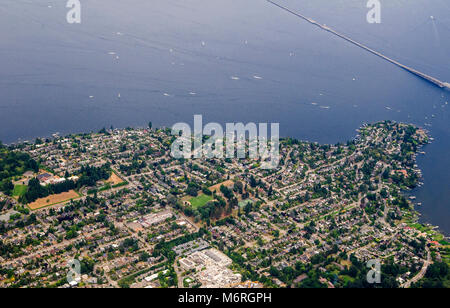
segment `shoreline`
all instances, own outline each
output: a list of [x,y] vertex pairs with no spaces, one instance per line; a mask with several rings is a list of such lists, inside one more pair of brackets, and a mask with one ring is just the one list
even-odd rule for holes
[[[439,227],[441,226],[434,225],[429,219],[421,222],[422,214],[419,209],[428,205],[422,204],[420,207],[409,198],[414,191],[425,187],[425,185],[422,186],[417,186],[411,189],[404,190],[400,188],[401,193],[407,198],[408,202],[412,207],[412,213],[415,218],[415,222],[420,224],[435,231],[446,239],[450,240],[450,233],[446,232]],[[426,128],[413,124],[400,121],[385,120],[400,124],[411,125],[418,129],[422,130],[428,138],[428,142],[419,146],[414,155],[414,163],[417,164],[418,155],[423,153],[422,149],[426,146],[435,141],[435,139],[430,136],[430,131]],[[36,139],[47,140],[54,140],[60,138],[66,138],[70,136],[77,136],[87,134],[99,134],[99,132],[92,131],[86,132],[75,132],[62,135],[58,132],[54,133],[49,136],[40,137],[36,137]],[[363,122],[361,126],[355,129],[356,134],[352,138],[346,141],[358,141],[360,136],[359,134],[360,130],[367,126],[383,122],[385,121],[377,121],[379,122],[371,123]],[[27,140],[20,140],[3,145],[10,147],[19,147],[23,145],[27,145],[34,144],[34,142]],[[128,126],[124,128],[113,128],[112,131],[121,131],[129,129],[147,131],[150,129],[144,126]],[[301,140],[299,141],[310,143],[316,143],[320,145],[331,145],[331,143],[322,143],[306,140]],[[419,180],[423,178],[422,170],[418,164],[415,170],[419,172]],[[154,128],[151,130],[165,130],[171,128],[164,126],[158,128]],[[280,137],[280,140],[292,138],[288,136]]]

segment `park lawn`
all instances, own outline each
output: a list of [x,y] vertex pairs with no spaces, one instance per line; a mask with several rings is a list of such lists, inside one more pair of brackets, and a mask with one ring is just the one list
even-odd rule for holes
[[26,193],[28,188],[27,187],[26,185],[16,185],[14,186],[13,195],[15,197],[20,197]]
[[188,201],[191,203],[192,207],[194,210],[204,206],[210,201],[213,200],[213,197],[205,194],[200,194],[199,196],[192,198]]

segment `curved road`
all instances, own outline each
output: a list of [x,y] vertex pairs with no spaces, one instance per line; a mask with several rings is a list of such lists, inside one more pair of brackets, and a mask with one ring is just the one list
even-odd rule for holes
[[429,266],[430,265],[432,264],[431,255],[429,248],[426,246],[427,255],[427,259],[424,262],[424,264],[422,268],[418,274],[414,277],[406,282],[401,286],[404,288],[408,288],[410,287],[412,283],[416,283],[425,276],[426,273]]

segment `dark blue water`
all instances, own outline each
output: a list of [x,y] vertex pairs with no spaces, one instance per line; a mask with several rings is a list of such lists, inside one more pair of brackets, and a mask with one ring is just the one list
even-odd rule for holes
[[[362,123],[388,119],[414,123],[430,130],[435,142],[425,148],[427,155],[419,157],[419,165],[423,169],[425,185],[415,192],[422,207],[423,221],[432,222],[450,235],[450,135],[449,106],[450,94],[373,55],[274,7],[263,0],[82,0],[82,22],[79,26],[66,24],[66,0],[1,0],[0,8],[0,141],[11,142],[49,135],[55,132],[65,133],[97,130],[103,127],[143,126],[151,120],[155,126],[170,126],[179,121],[192,121],[193,114],[203,114],[205,121],[232,122],[279,122],[282,134],[315,141],[333,143],[351,138]],[[382,23],[377,26],[366,22],[366,0],[327,1],[323,0],[283,0],[282,3],[405,64],[445,81],[450,81],[450,5],[447,0],[398,0],[382,1]]]

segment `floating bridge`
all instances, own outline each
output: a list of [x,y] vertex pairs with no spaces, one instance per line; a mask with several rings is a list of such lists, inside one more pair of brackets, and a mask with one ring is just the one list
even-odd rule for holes
[[402,64],[401,63],[386,56],[381,53],[374,50],[346,36],[336,31],[325,25],[323,25],[314,20],[303,15],[288,8],[270,0],[265,0],[268,2],[276,6],[281,9],[286,11],[314,25],[343,39],[371,53],[399,67],[427,81],[441,88],[450,89],[450,83],[441,81],[433,77],[412,68]]

